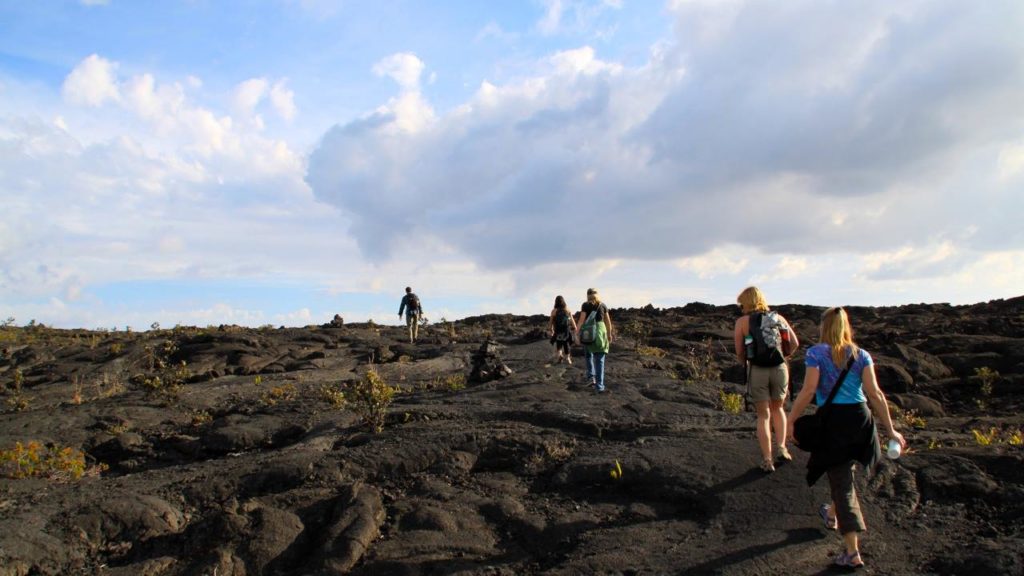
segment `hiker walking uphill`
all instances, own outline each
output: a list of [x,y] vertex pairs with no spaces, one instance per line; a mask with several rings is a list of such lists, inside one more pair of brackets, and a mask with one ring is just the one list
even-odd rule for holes
[[413,293],[411,287],[405,287],[406,295],[402,298],[398,314],[400,318],[404,311],[406,315],[406,320],[409,333],[410,342],[414,343],[418,335],[418,326],[422,311],[421,302],[417,295]]
[[577,325],[567,307],[566,300],[559,294],[555,300],[554,307],[550,314],[549,331],[552,343],[555,347],[557,352],[557,362],[561,363],[563,359],[572,364],[571,352],[570,347],[573,341],[573,336],[577,330]]
[[587,380],[597,393],[606,393],[604,376],[606,356],[609,350],[613,335],[611,318],[607,307],[600,299],[597,289],[591,288],[587,290],[587,300],[582,306],[577,321],[579,328],[578,339],[585,349],[587,364]]
[[[823,314],[820,332],[821,342],[807,350],[804,385],[792,405],[787,433],[790,440],[799,440],[797,445],[812,452],[807,464],[807,482],[810,487],[825,473],[828,477],[832,503],[820,505],[819,514],[828,530],[838,529],[843,539],[844,548],[835,561],[836,566],[855,569],[864,566],[859,550],[859,533],[866,530],[854,483],[854,471],[858,462],[868,469],[872,468],[880,455],[876,418],[880,421],[889,438],[898,445],[900,451],[906,447],[906,440],[894,427],[885,396],[878,384],[871,356],[853,342],[852,330],[847,313],[843,308],[830,308]],[[795,429],[794,423],[811,401],[812,396],[816,397],[819,426],[810,437]],[[802,433],[799,439],[794,438],[794,433]]]
[[784,317],[769,309],[765,296],[757,287],[751,286],[742,291],[736,299],[744,315],[735,322],[734,341],[736,355],[740,362],[747,364],[747,382],[750,399],[754,404],[757,416],[756,431],[762,458],[761,468],[766,472],[775,471],[772,447],[772,427],[778,444],[776,454],[781,460],[788,461],[792,459],[785,445],[787,422],[783,408],[789,385],[789,371],[785,359],[800,346],[797,337]]

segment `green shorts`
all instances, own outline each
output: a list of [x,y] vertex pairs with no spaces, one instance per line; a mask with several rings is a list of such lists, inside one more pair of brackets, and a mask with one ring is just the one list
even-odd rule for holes
[[785,400],[788,392],[789,374],[787,365],[784,361],[781,365],[771,367],[751,366],[749,378],[750,400],[754,402],[773,400]]

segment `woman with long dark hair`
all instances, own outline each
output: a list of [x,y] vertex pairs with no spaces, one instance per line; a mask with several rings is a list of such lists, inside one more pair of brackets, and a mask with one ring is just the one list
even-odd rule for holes
[[576,324],[562,295],[558,295],[555,300],[553,309],[550,314],[549,328],[550,340],[555,347],[557,354],[557,362],[560,363],[564,360],[572,364],[570,347],[573,341],[573,335],[576,331]]
[[880,421],[887,435],[905,448],[906,440],[894,427],[885,397],[878,384],[871,356],[854,343],[852,329],[847,312],[841,307],[827,309],[822,317],[820,342],[807,351],[804,385],[793,403],[788,419],[787,437],[793,440],[793,423],[803,412],[815,394],[818,407],[825,403],[845,368],[849,366],[831,403],[820,410],[828,410],[824,431],[827,437],[827,445],[820,450],[812,451],[807,466],[807,483],[812,486],[822,475],[828,475],[832,502],[820,506],[819,513],[827,528],[840,530],[844,545],[843,551],[835,560],[836,565],[849,568],[861,568],[864,564],[859,552],[859,534],[866,530],[854,484],[854,473],[858,462],[870,470],[880,455],[875,416]]

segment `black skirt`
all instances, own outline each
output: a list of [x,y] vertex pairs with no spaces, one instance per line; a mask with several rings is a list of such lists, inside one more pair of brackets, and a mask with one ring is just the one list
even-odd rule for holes
[[812,452],[807,465],[807,485],[812,485],[831,467],[851,461],[859,462],[869,469],[876,464],[881,454],[877,431],[874,419],[866,403],[850,404],[833,404],[823,408],[827,411],[825,430],[828,437],[828,445],[821,450]]

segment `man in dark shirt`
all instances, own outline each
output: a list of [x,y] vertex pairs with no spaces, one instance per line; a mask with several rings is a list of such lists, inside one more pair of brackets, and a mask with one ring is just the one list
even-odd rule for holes
[[411,287],[405,287],[406,295],[402,298],[398,314],[400,318],[405,310],[407,326],[409,331],[410,342],[414,343],[418,334],[418,324],[422,310],[420,301],[417,295],[413,293]]

